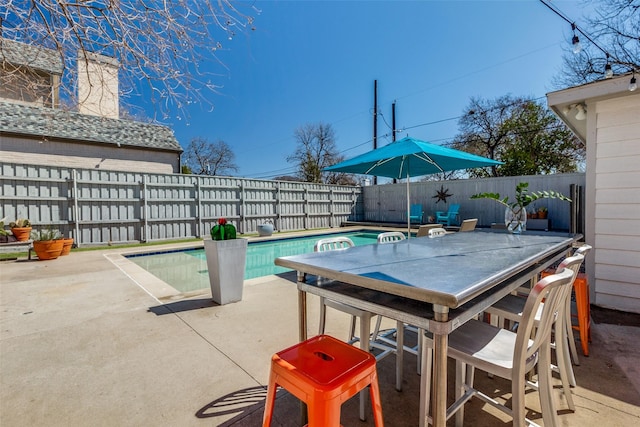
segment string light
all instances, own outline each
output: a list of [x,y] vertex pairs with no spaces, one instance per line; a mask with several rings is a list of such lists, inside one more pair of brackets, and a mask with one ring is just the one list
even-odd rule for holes
[[[612,56],[603,48],[590,37],[587,33],[583,31],[570,19],[557,9],[544,0],[540,0],[540,2],[568,23],[571,24],[573,35],[572,40],[573,52],[577,54],[582,50],[579,39],[576,33],[576,31],[586,38],[589,42],[604,54],[606,55],[606,63],[604,72],[604,76],[606,79],[613,77],[613,70],[610,61],[611,57],[617,65],[625,64],[617,58]],[[635,72],[635,67],[629,70]]]
[[576,27],[575,23],[571,23],[572,28],[573,32],[572,42],[573,48],[573,52],[574,54],[578,54],[582,51],[582,47],[580,43],[579,38],[576,34]]
[[632,78],[631,78],[629,83],[628,90],[632,92],[636,90],[637,89],[637,85],[635,75],[635,70],[633,70]]
[[609,61],[609,55],[610,54],[606,53],[606,58],[605,73],[604,75],[607,79],[612,77],[613,75],[613,71],[611,65]]

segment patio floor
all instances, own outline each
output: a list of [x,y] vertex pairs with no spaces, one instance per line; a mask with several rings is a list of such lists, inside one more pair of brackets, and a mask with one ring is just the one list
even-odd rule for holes
[[[114,249],[72,253],[53,261],[16,261],[0,263],[0,426],[127,426],[150,425],[189,426],[259,426],[261,421],[271,354],[297,342],[297,296],[294,273],[246,280],[243,301],[220,307],[212,302],[209,291],[186,298],[157,299],[153,294],[164,285],[152,276],[136,270],[115,255],[124,251]],[[581,357],[575,372],[579,386],[573,389],[577,412],[569,412],[557,389],[560,426],[603,426],[640,425],[640,316],[624,314],[624,324],[594,323],[590,357]],[[418,419],[418,378],[415,357],[407,354],[402,393],[394,390],[394,355],[378,363],[385,421],[388,426],[416,426]],[[476,399],[466,406],[467,425],[498,426],[511,425],[507,416],[493,409],[487,409]],[[273,426],[297,426],[298,402],[285,392],[279,392]],[[478,384],[500,399],[510,399],[507,381],[476,374]],[[343,405],[343,426],[373,426],[373,421],[359,422],[356,397]],[[327,333],[342,339],[346,336],[348,317],[330,310]],[[542,425],[536,392],[527,393],[528,416]],[[310,331],[317,329],[317,299],[309,296]],[[607,322],[618,322],[615,311]]]

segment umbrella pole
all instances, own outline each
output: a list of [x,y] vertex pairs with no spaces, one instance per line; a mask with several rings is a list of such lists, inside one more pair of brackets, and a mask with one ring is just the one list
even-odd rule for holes
[[410,177],[409,179],[409,174],[407,174],[406,186],[407,194],[407,224],[408,230],[407,239],[409,239],[411,234],[410,229],[410,194],[409,192],[410,188],[409,183]]

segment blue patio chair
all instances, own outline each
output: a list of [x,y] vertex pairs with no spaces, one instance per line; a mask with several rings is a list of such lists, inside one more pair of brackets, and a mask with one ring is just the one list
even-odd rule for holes
[[459,214],[460,204],[452,204],[447,212],[439,211],[436,212],[436,222],[447,226],[458,225],[459,219]]
[[410,206],[410,214],[409,218],[411,223],[415,222],[422,223],[423,214],[422,205],[420,204],[414,204]]

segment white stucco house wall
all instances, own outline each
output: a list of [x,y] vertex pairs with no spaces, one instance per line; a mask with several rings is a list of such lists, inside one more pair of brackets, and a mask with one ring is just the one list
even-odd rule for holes
[[629,85],[632,75],[628,74],[554,92],[547,94],[548,105],[586,144],[585,229],[585,241],[594,247],[586,261],[586,270],[590,286],[591,303],[599,306],[629,312],[640,313],[640,90],[630,91]]

